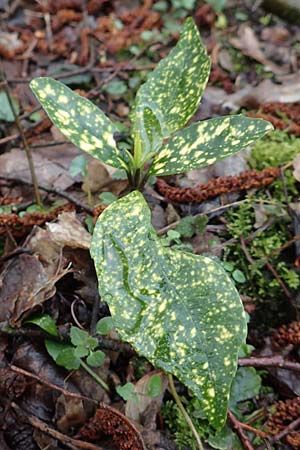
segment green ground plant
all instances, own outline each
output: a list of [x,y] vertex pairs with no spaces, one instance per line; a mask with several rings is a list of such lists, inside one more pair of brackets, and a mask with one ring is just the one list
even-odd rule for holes
[[[228,223],[226,239],[234,238],[238,240],[225,248],[224,259],[244,272],[247,281],[240,286],[240,293],[250,297],[257,302],[257,307],[262,308],[264,320],[260,323],[270,324],[271,319],[273,327],[287,318],[291,312],[288,307],[281,308],[283,301],[286,305],[286,298],[278,281],[263,264],[268,260],[286,285],[292,295],[296,295],[300,285],[300,275],[294,264],[294,255],[287,249],[283,256],[280,250],[287,242],[293,238],[291,219],[289,215],[287,202],[297,202],[299,195],[299,184],[293,175],[293,168],[284,171],[285,192],[282,179],[278,179],[266,190],[258,190],[248,195],[243,203],[233,210],[228,211],[225,216]],[[250,167],[260,170],[269,167],[276,167],[283,166],[291,162],[300,151],[300,139],[290,135],[283,131],[276,131],[253,145],[250,157]],[[240,243],[241,236],[246,239],[253,234],[255,235],[247,244],[248,255],[253,259],[253,264],[250,263],[245,254]],[[258,231],[261,226],[263,231]]]
[[196,110],[209,76],[210,62],[193,20],[187,19],[176,47],[158,65],[138,91],[131,116],[132,126],[133,151],[119,149],[114,139],[115,125],[94,104],[76,94],[63,84],[49,78],[37,78],[31,82],[31,88],[51,119],[64,135],[80,148],[106,164],[126,171],[132,192],[111,204],[101,215],[94,229],[91,251],[95,264],[102,300],[108,303],[114,324],[121,338],[131,344],[139,354],[167,373],[171,390],[195,437],[198,447],[202,448],[199,436],[175,391],[172,375],[176,376],[195,395],[210,426],[218,430],[223,427],[226,419],[230,387],[236,371],[238,352],[246,337],[246,322],[241,300],[230,278],[219,261],[208,256],[199,256],[163,246],[151,224],[149,207],[140,192],[150,175],[161,176],[184,172],[194,168],[204,167],[235,153],[260,138],[273,127],[267,122],[238,115],[216,118],[184,127]]

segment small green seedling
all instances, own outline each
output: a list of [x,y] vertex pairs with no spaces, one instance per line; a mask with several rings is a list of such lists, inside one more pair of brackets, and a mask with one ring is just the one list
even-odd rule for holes
[[[64,367],[69,370],[76,370],[81,367],[87,371],[105,390],[109,391],[108,385],[93,371],[92,367],[98,367],[102,365],[105,359],[105,353],[96,349],[99,346],[97,338],[91,336],[88,332],[77,327],[72,326],[70,330],[70,338],[71,344],[61,342],[48,339],[45,340],[45,345],[48,352],[57,364]],[[53,336],[59,336],[58,330],[55,323],[52,318],[47,315],[41,315],[27,321],[27,322],[36,324]]]
[[237,368],[237,354],[246,337],[245,315],[239,295],[221,263],[208,256],[199,256],[163,246],[151,224],[149,208],[140,191],[150,175],[163,176],[207,166],[235,153],[254,142],[273,128],[268,122],[239,115],[215,118],[184,127],[197,109],[210,72],[210,62],[193,20],[189,18],[184,24],[180,40],[166,58],[161,61],[138,91],[131,116],[132,124],[133,151],[118,149],[114,138],[115,126],[101,110],[88,100],[77,95],[64,85],[50,78],[37,78],[31,82],[31,88],[51,119],[64,135],[80,148],[106,164],[126,171],[132,192],[110,205],[101,215],[94,229],[91,252],[96,268],[102,300],[108,302],[115,327],[122,339],[132,344],[137,353],[147,358],[153,365],[167,372],[171,387],[173,373],[199,400],[204,413],[214,429],[221,429],[226,418],[230,388]]

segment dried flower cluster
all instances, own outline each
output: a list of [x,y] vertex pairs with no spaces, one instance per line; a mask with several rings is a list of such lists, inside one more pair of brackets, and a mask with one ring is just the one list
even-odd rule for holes
[[287,325],[283,325],[279,328],[277,329],[273,335],[273,342],[274,346],[278,347],[282,347],[287,345],[288,344],[300,345],[300,322],[298,321],[294,321]]
[[157,179],[156,186],[159,192],[165,197],[173,201],[184,203],[198,203],[221,194],[243,190],[247,190],[251,188],[257,188],[271,184],[276,178],[280,176],[280,168],[267,168],[261,171],[249,170],[244,172],[237,176],[220,177],[209,181],[208,183],[202,184],[194,188],[183,188],[170,186],[164,179],[160,178]]
[[[276,435],[288,426],[292,422],[297,419],[300,415],[300,398],[296,397],[296,398],[284,401],[280,401],[275,404],[276,411],[268,420],[266,426],[268,432],[272,435]],[[292,430],[289,434],[286,435],[284,439],[289,446],[293,449],[300,449],[300,432]]]

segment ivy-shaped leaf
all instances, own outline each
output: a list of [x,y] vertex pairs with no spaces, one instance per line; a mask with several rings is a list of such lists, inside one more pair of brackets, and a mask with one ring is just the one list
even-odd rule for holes
[[74,144],[94,157],[107,164],[119,168],[124,168],[120,161],[121,156],[121,152],[117,149],[113,134],[116,130],[113,124],[101,110],[89,100],[77,94],[62,83],[53,79],[45,77],[40,77],[31,81],[30,86],[32,90],[54,124],[58,127],[62,134],[68,138]]
[[146,83],[141,86],[137,93],[135,104],[133,132],[141,132],[141,137],[145,142],[145,137],[155,140],[160,133],[162,137],[167,137],[186,124],[189,119],[195,112],[208,79],[210,68],[210,60],[202,43],[196,26],[192,18],[188,18],[183,27],[179,41],[166,58],[160,61],[153,72],[148,76]]
[[99,283],[99,290],[103,300],[108,302],[114,323],[122,339],[132,344],[138,353],[149,359],[153,365],[178,377],[200,400],[204,411],[211,424],[218,429],[224,424],[231,382],[236,371],[238,351],[245,338],[246,332],[245,316],[239,296],[227,274],[217,261],[209,257],[190,254],[163,247],[150,222],[150,211],[142,195],[135,191],[115,202],[102,213],[95,228],[91,249],[92,256],[95,262]]
[[231,115],[233,116],[220,117],[196,123],[180,131],[173,136],[171,138],[157,156],[152,165],[150,173],[161,176],[184,172],[192,169],[204,167],[214,163],[239,151],[262,137],[268,132],[272,130],[273,126],[268,122],[261,119],[249,118],[242,115]]

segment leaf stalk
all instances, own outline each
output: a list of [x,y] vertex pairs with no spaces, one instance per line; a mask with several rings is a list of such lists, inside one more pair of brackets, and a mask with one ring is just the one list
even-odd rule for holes
[[101,377],[100,377],[90,368],[88,364],[86,364],[81,358],[80,363],[83,369],[86,370],[89,374],[98,384],[99,384],[108,392],[110,391],[109,386],[103,381]]
[[167,374],[170,390],[173,396],[175,401],[184,417],[195,439],[197,446],[199,450],[204,450],[203,447],[200,437],[189,415],[181,401],[176,391],[174,384],[173,376],[171,374]]

